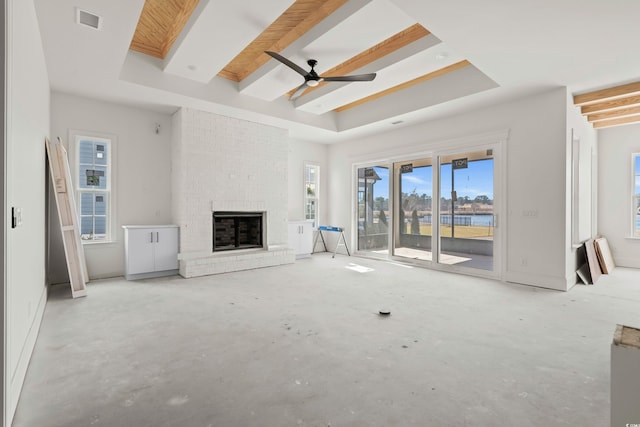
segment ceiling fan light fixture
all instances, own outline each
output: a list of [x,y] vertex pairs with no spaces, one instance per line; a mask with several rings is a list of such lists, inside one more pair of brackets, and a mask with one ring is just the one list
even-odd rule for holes
[[376,73],[363,74],[359,75],[340,76],[322,77],[317,74],[314,69],[318,61],[310,58],[306,63],[311,67],[311,71],[307,71],[296,64],[275,52],[269,51],[264,51],[265,53],[304,77],[305,82],[297,88],[295,92],[288,99],[293,100],[300,96],[309,87],[316,87],[321,81],[332,82],[343,82],[366,81],[371,81],[375,79]]

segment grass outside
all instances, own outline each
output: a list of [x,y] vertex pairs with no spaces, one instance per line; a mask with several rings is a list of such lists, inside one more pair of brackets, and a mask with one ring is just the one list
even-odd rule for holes
[[[471,226],[455,225],[454,228],[455,238],[484,238],[493,236],[493,227],[489,226]],[[420,235],[427,235],[432,236],[432,224],[420,224]],[[441,225],[440,229],[442,237],[451,237],[451,225]],[[410,231],[410,223],[407,226],[407,231]]]

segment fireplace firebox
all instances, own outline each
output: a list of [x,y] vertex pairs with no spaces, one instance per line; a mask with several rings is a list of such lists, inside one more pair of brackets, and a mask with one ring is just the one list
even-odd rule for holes
[[213,252],[263,247],[264,212],[242,212],[220,211],[213,211]]

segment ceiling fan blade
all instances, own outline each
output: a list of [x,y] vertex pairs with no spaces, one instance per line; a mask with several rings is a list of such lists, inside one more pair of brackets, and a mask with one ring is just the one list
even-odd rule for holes
[[296,64],[280,55],[278,53],[270,51],[265,51],[265,53],[292,69],[304,77],[305,77],[310,73]]
[[302,93],[306,90],[308,86],[306,82],[302,84],[301,84],[290,97],[289,100],[294,100],[300,96],[302,95]]
[[343,82],[358,81],[371,81],[375,79],[377,73],[372,73],[368,74],[355,75],[345,76],[321,77],[325,81]]

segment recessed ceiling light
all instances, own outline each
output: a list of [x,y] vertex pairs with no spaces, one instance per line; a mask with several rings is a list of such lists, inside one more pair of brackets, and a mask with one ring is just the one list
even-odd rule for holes
[[443,60],[447,58],[449,56],[447,52],[441,52],[437,54],[436,54],[435,58],[439,60]]
[[187,68],[192,71],[198,70],[196,69],[199,68],[195,65],[191,64],[192,65],[188,65]]
[[95,14],[79,8],[76,8],[76,23],[85,26],[89,27],[96,30],[100,30],[102,25],[102,17]]

